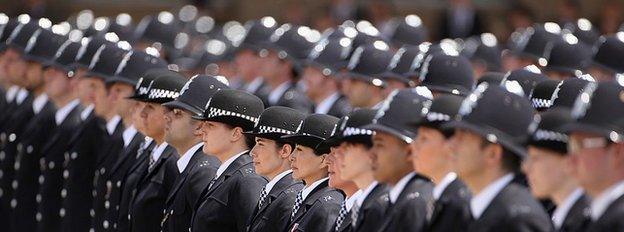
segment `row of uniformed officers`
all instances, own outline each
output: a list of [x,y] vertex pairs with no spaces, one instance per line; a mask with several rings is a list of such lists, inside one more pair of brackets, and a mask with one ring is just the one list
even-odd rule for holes
[[[340,118],[323,113],[307,113],[297,86],[286,86],[279,91],[283,96],[261,98],[247,91],[232,89],[224,76],[195,75],[188,80],[183,74],[167,69],[167,62],[157,56],[154,48],[131,48],[127,42],[112,42],[104,35],[95,35],[79,43],[42,25],[41,20],[14,20],[3,24],[0,73],[2,78],[0,177],[0,222],[3,231],[417,231],[624,231],[624,77],[615,74],[610,81],[595,82],[588,76],[567,78],[563,81],[548,81],[530,68],[512,71],[501,80],[487,80],[473,88],[472,70],[467,59],[443,50],[423,54],[419,83],[374,72],[386,57],[379,40],[354,49],[344,73],[337,62],[345,60],[343,38],[322,41],[310,51],[299,47],[306,39],[305,30],[277,29],[270,40],[244,44],[240,52],[258,51],[258,58],[275,57],[297,69],[324,75],[320,82],[336,82],[332,78],[352,79],[351,91],[360,91],[358,83],[368,85],[368,106],[345,111]],[[404,87],[381,94],[397,82]],[[309,51],[303,62],[297,54]],[[356,107],[358,99],[348,99]]]

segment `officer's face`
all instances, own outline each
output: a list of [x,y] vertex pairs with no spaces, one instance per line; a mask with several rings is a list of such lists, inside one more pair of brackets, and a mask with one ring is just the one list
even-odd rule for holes
[[141,117],[146,135],[153,138],[163,138],[164,136],[165,119],[164,117],[166,109],[162,105],[155,103],[146,103],[141,112]]
[[115,109],[116,114],[123,116],[128,116],[132,114],[135,109],[133,107],[135,102],[126,98],[130,96],[134,93],[134,88],[128,84],[118,82],[110,86],[108,93],[108,99],[110,103]]
[[44,72],[44,76],[46,85],[45,86],[45,91],[48,96],[52,99],[56,99],[69,93],[67,92],[71,91],[70,84],[70,79],[66,76],[64,71],[53,67],[49,67]]
[[595,197],[606,187],[610,185],[610,179],[615,172],[620,172],[624,161],[623,155],[621,151],[621,145],[609,144],[604,138],[593,134],[575,132],[570,135],[569,146],[569,150],[574,168],[574,176],[582,187],[591,195]]
[[363,81],[351,79],[348,85],[347,92],[344,93],[353,107],[367,107],[370,103],[372,95],[376,95],[380,93],[382,89],[369,84]]
[[373,174],[373,163],[372,154],[371,150],[362,144],[350,143],[344,142],[339,146],[342,151],[339,155],[340,159],[345,160],[341,164],[341,175],[342,179],[349,180],[353,181],[359,178],[362,178]]
[[597,81],[609,81],[614,79],[615,75],[615,74],[611,72],[601,68],[597,67],[591,67],[588,69],[588,73]]
[[79,68],[76,72],[74,77],[73,78],[80,80],[78,86],[78,96],[82,103],[86,105],[87,104],[93,103],[94,100],[91,96],[91,89],[89,86],[89,80],[87,80],[91,78],[83,78],[86,74],[87,70],[83,68]]
[[19,53],[13,49],[8,49],[6,52],[6,58],[5,69],[7,70],[9,79],[11,82],[17,85],[24,86],[23,79],[26,72],[27,66],[26,61],[22,58],[20,53]]
[[0,55],[0,83],[4,84],[7,80],[8,76],[6,64],[7,61],[6,56],[7,53],[6,52],[2,52]]
[[531,146],[529,146],[527,158],[523,161],[522,168],[526,176],[534,196],[538,198],[544,198],[551,197],[557,190],[561,188],[562,184],[567,184],[566,180],[569,179],[570,172],[569,159],[563,154],[559,154],[549,150]]
[[387,86],[383,90],[383,92],[384,96],[388,96],[392,91],[399,89],[403,89],[407,87],[407,85],[403,82],[395,80],[389,79],[390,80],[385,80]]
[[255,78],[261,75],[259,68],[259,60],[260,58],[256,55],[254,51],[247,49],[240,52],[236,55],[235,62],[237,73],[237,75],[247,82],[251,81]]
[[282,168],[285,167],[285,163],[288,162],[288,157],[292,150],[289,145],[278,146],[275,140],[260,137],[256,137],[255,140],[256,143],[250,152],[257,173],[264,176],[273,177],[277,175],[283,171]]
[[572,75],[563,72],[553,71],[546,71],[545,73],[550,79],[559,80],[564,80],[568,79],[572,77]]
[[485,160],[485,155],[483,149],[483,139],[478,135],[469,131],[461,129],[457,129],[451,141],[453,152],[452,161],[458,175],[464,180],[469,181],[480,176],[483,171]]
[[[165,141],[171,144],[175,147],[179,147],[180,144],[184,144],[195,140],[201,136],[201,133],[199,132],[200,122],[191,118],[191,113],[187,111],[180,109],[170,109],[165,107],[166,111],[165,116]],[[180,152],[185,152],[183,151],[177,151]]]
[[293,171],[293,178],[300,180],[306,181],[306,185],[312,184],[312,182],[327,176],[327,165],[324,161],[325,155],[318,156],[314,153],[313,149],[305,146],[297,145],[294,150],[290,157],[291,164],[291,168]]
[[26,84],[26,88],[30,90],[38,89],[38,88],[42,87],[44,83],[42,66],[40,63],[36,62],[27,62],[27,68],[25,78]]
[[373,135],[373,145],[372,149],[373,157],[373,167],[375,179],[383,183],[395,184],[397,182],[405,175],[413,170],[409,161],[410,153],[409,145],[397,137],[386,132],[376,131],[375,135]]
[[96,77],[85,78],[91,80],[90,85],[92,91],[91,93],[94,100],[94,107],[95,105],[94,112],[98,115],[104,117],[108,115],[114,114],[113,107],[110,102],[108,98],[108,92],[105,84],[103,80]]
[[142,117],[141,116],[144,106],[145,108],[146,103],[133,100],[131,100],[132,102],[132,108],[135,108],[132,112],[132,121],[135,128],[140,132],[144,134],[146,134],[145,132],[145,128]]
[[418,135],[411,144],[412,153],[413,157],[412,162],[413,168],[419,172],[429,177],[433,178],[445,175],[449,168],[451,150],[450,145],[447,141],[446,137],[439,131],[435,129],[426,127],[420,127],[418,130]]
[[322,92],[323,84],[324,81],[330,81],[327,77],[323,76],[321,72],[317,69],[313,67],[309,66],[304,69],[304,70],[302,79],[307,87],[306,92],[307,96],[313,99],[318,98],[319,92]]
[[343,189],[350,184],[354,184],[350,180],[346,180],[342,178],[342,166],[344,163],[342,152],[344,151],[338,147],[332,147],[330,153],[326,157],[325,161],[328,167],[329,185],[334,188]]
[[233,154],[226,154],[230,149],[233,143],[242,138],[242,129],[239,127],[232,128],[232,127],[224,123],[208,121],[204,121],[201,125],[201,131],[202,139],[204,143],[203,151],[207,154],[211,154],[220,157],[229,155]]

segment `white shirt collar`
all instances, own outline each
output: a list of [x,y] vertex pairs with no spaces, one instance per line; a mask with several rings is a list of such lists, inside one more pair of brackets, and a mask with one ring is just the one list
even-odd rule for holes
[[311,184],[306,186],[302,191],[302,200],[305,200],[310,193],[318,186],[329,179],[328,177],[324,178],[323,178]]
[[248,152],[248,150],[244,150],[246,151],[241,152],[238,154],[229,158],[229,159],[222,163],[217,170],[216,174],[214,178],[215,179],[219,178],[221,174],[223,174],[231,164],[232,163],[238,158],[242,155]]
[[600,218],[604,213],[610,205],[612,203],[624,194],[624,179],[605,190],[599,195],[595,198],[593,200],[591,204],[591,216],[594,221]]
[[568,213],[573,206],[583,194],[583,190],[580,188],[576,188],[572,193],[568,195],[564,201],[559,205],[558,205],[553,213],[552,218],[553,223],[556,229],[560,229],[563,224]]
[[47,94],[42,94],[38,96],[33,100],[32,105],[34,114],[36,114],[40,113],[43,108],[48,101],[48,97]]
[[108,121],[106,125],[106,129],[109,135],[112,135],[115,131],[116,128],[121,121],[121,117],[119,115],[115,115]]
[[470,206],[471,212],[474,218],[478,219],[486,209],[494,198],[498,195],[499,192],[513,180],[514,176],[511,172],[491,183],[480,192],[473,197],[470,202]]
[[257,91],[264,81],[265,80],[261,77],[256,77],[255,79],[246,86],[245,90],[251,93],[255,93]]
[[168,143],[167,142],[163,142],[162,144],[156,146],[155,150],[154,148],[151,155],[153,160],[158,160],[168,145]]
[[5,95],[7,103],[8,102],[12,102],[16,97],[16,96],[20,89],[18,86],[12,86],[6,91]]
[[346,198],[345,201],[345,205],[348,212],[352,209],[353,205],[356,204],[360,197],[361,199],[363,192],[362,190],[358,190],[351,196]]
[[377,181],[373,181],[370,185],[366,187],[360,196],[357,200],[357,204],[360,206],[361,206],[368,196],[379,183]]
[[132,140],[133,138],[137,133],[137,132],[136,128],[132,125],[131,125],[125,129],[122,134],[123,141],[124,145],[124,148],[128,146]]
[[56,111],[55,116],[55,121],[57,126],[61,124],[62,124],[68,115],[73,109],[79,105],[79,100],[77,99],[75,99],[70,102]]
[[450,172],[438,183],[440,184],[435,185],[433,189],[433,196],[435,200],[438,200],[441,196],[445,189],[456,179],[457,179],[457,177],[456,173],[452,172]]
[[379,102],[372,107],[370,108],[372,109],[376,109],[374,110],[379,109],[383,106],[384,101],[381,101]]
[[277,103],[284,93],[287,91],[291,84],[291,82],[287,81],[286,81],[271,91],[268,97],[269,103],[271,103],[273,105],[277,104]]
[[277,182],[279,182],[282,178],[291,173],[292,173],[292,170],[287,170],[283,172],[274,177],[273,179],[266,184],[264,191],[266,194],[270,193],[270,192]]
[[15,99],[17,104],[19,105],[23,103],[24,100],[28,97],[29,93],[26,89],[21,88],[18,93]]
[[315,109],[315,113],[320,114],[327,114],[330,110],[333,104],[340,98],[340,94],[337,92],[334,93],[326,98],[317,105]]
[[412,172],[406,175],[397,182],[395,186],[392,187],[389,194],[391,203],[395,203],[398,198],[400,194],[408,183],[410,179],[416,175],[416,173]]
[[91,114],[94,108],[94,105],[92,104],[88,105],[81,113],[81,115],[80,115],[82,120],[86,120]]
[[180,157],[176,163],[178,168],[179,172],[182,173],[188,165],[189,162],[192,157],[197,151],[199,149],[203,146],[203,142],[200,142],[192,147],[188,150]]

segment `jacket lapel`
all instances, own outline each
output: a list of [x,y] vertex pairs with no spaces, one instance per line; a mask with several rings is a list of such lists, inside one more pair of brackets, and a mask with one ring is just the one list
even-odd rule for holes
[[[304,216],[306,212],[314,203],[322,192],[321,190],[327,187],[328,187],[328,179],[327,179],[313,189],[312,191],[306,198],[299,209],[295,215],[294,219],[290,222],[292,223],[299,220],[302,216]],[[292,225],[288,227],[292,227]]]
[[122,165],[130,159],[133,154],[131,154],[135,149],[144,139],[144,136],[138,132],[137,132],[132,139],[128,146],[124,148],[124,150],[120,157],[116,162],[112,169],[110,170],[111,175],[117,171]]
[[174,199],[178,191],[186,181],[187,178],[197,162],[197,161],[201,156],[205,155],[202,150],[201,146],[193,155],[189,161],[189,162],[184,170],[178,178],[177,178],[173,188],[167,198],[166,205],[168,205],[170,201]]

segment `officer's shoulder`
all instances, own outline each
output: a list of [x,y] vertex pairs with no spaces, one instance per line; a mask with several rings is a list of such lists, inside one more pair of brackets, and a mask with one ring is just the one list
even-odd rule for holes
[[338,203],[338,204],[342,203],[343,200],[344,202],[344,194],[338,190],[330,187],[326,187],[323,191],[321,195],[317,198],[317,201],[324,203]]
[[207,170],[216,169],[220,166],[220,162],[219,159],[213,156],[204,154],[202,152],[202,154],[198,159],[196,165],[195,164],[197,170]]
[[518,184],[511,183],[502,190],[500,194],[500,201],[497,202],[502,203],[506,214],[511,218],[519,223],[527,220],[531,221],[535,219],[541,219],[549,222],[547,214],[543,208],[535,198],[534,199],[528,189]]

